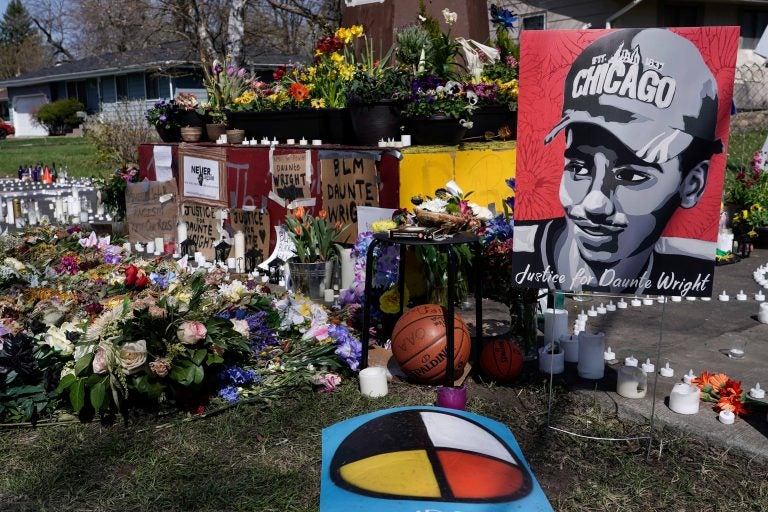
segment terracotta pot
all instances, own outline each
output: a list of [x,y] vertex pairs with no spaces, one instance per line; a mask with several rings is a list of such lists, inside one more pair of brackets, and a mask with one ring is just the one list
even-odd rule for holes
[[232,144],[241,144],[245,137],[246,132],[242,129],[228,129],[226,131],[227,139],[227,143]]
[[181,135],[181,139],[185,142],[199,142],[202,136],[203,127],[183,127],[180,129]]

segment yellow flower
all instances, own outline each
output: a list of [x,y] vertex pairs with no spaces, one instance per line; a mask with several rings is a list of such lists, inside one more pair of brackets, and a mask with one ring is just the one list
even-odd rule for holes
[[335,37],[341,40],[346,44],[352,41],[352,33],[350,29],[344,27],[340,27],[335,33]]
[[360,37],[364,34],[362,25],[354,25],[349,29],[351,34],[356,38]]
[[391,229],[396,229],[397,225],[394,221],[390,220],[380,220],[372,223],[371,225],[371,229],[374,233]]
[[241,95],[237,97],[234,101],[236,104],[243,105],[251,103],[256,97],[255,93],[252,91],[244,91]]
[[325,100],[321,98],[322,99],[311,99],[310,104],[311,108],[320,109],[325,108]]
[[348,65],[343,65],[339,67],[339,75],[346,81],[350,81],[354,77],[355,69],[353,65],[347,64]]
[[332,62],[336,63],[340,63],[344,61],[344,56],[337,52],[333,52],[330,56]]
[[[394,286],[382,294],[379,305],[382,312],[390,314],[396,314],[400,312],[400,298],[398,286]],[[407,287],[404,287],[404,293],[405,297],[404,304],[407,304],[409,299],[409,293]]]

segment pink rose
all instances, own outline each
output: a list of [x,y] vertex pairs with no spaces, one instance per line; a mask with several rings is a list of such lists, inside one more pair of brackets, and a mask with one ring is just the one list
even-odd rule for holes
[[324,386],[318,392],[333,392],[339,384],[340,385],[342,380],[340,376],[331,372],[326,373],[320,373],[313,375],[312,380],[311,378],[313,384],[319,386]]
[[92,362],[92,369],[95,374],[105,374],[108,370],[106,356],[106,352],[104,348],[98,347],[95,354],[94,358]]
[[149,363],[149,365],[151,372],[159,377],[166,377],[168,374],[171,367],[170,362],[166,359],[160,358],[156,360]]
[[177,330],[177,336],[183,344],[192,345],[205,338],[207,334],[207,329],[202,323],[195,321],[184,321]]

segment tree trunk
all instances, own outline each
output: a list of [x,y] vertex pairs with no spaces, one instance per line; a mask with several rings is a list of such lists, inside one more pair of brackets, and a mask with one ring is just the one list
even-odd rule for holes
[[244,64],[243,44],[244,32],[244,25],[245,7],[248,0],[232,0],[229,11],[227,31],[227,53],[231,56],[232,62],[239,66]]

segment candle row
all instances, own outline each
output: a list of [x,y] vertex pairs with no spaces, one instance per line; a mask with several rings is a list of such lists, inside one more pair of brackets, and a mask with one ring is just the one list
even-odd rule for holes
[[[248,139],[244,139],[239,143],[242,145],[253,145],[274,146],[280,144],[280,143],[275,136],[272,140],[266,137],[259,140],[255,138]],[[322,139],[313,139],[310,144],[306,139],[302,138],[297,143],[295,139],[287,139],[285,143],[287,145],[314,146],[318,146],[322,145]],[[216,141],[217,144],[228,144],[227,134],[222,134]]]

